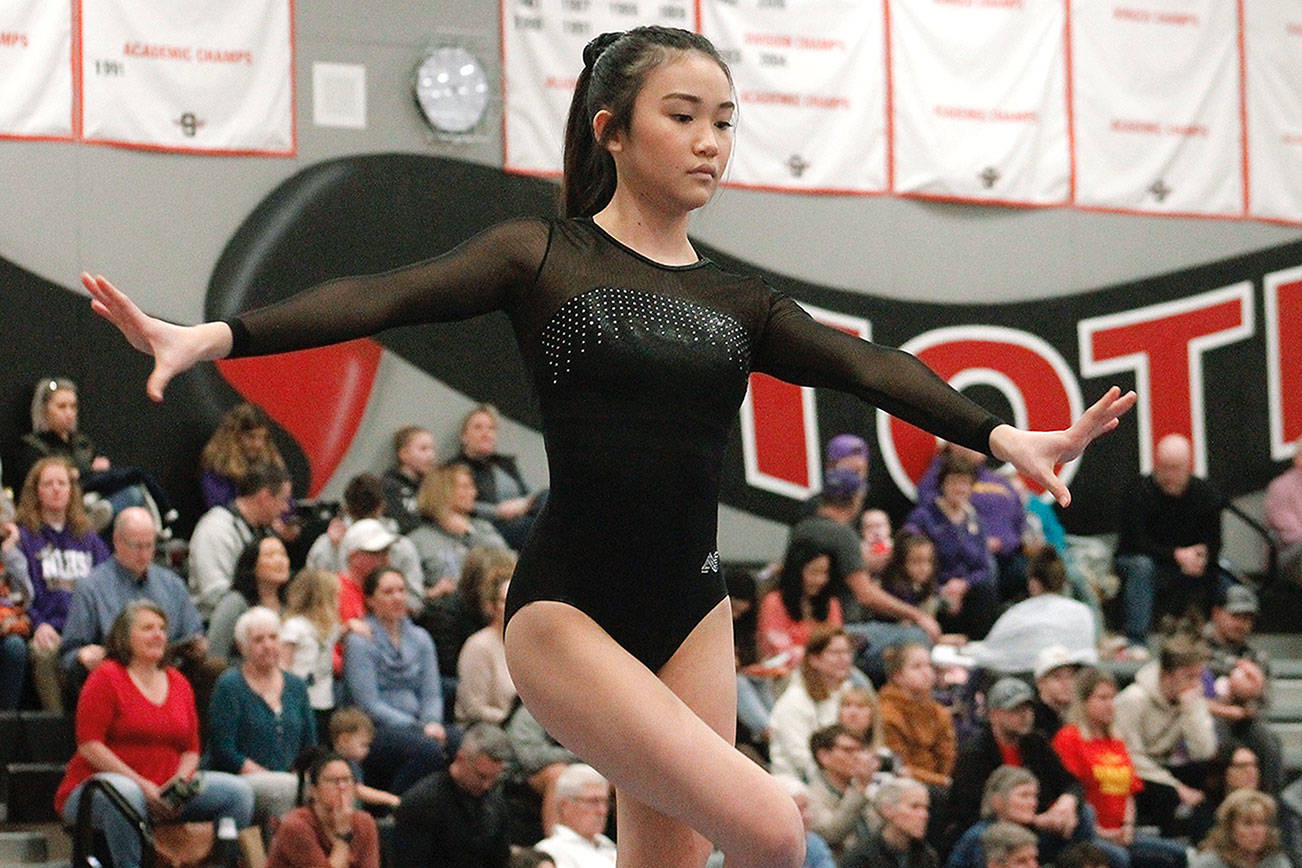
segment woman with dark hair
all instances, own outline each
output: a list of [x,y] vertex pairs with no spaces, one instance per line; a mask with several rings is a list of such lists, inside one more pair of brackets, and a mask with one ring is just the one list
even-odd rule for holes
[[77,471],[66,458],[55,456],[38,459],[27,474],[16,507],[15,521],[19,534],[18,547],[25,557],[28,580],[32,593],[27,609],[31,632],[29,647],[33,680],[43,709],[61,713],[63,706],[58,654],[74,588],[96,566],[110,557],[109,549],[101,537],[95,533],[83,506]]
[[[75,823],[87,780],[94,775],[116,790],[143,818],[153,822],[233,819],[240,830],[250,829],[254,798],[249,785],[233,774],[197,771],[200,752],[198,718],[192,691],[185,678],[166,662],[167,622],[163,609],[152,601],[143,599],[130,602],[113,624],[105,643],[106,659],[92,671],[80,694],[75,720],[77,749],[56,792],[55,806],[66,824]],[[97,793],[91,812],[91,823],[104,831],[115,866],[142,865],[140,837],[131,822]],[[262,850],[256,829],[239,837],[248,855],[260,858]]]
[[772,664],[790,669],[802,663],[804,648],[814,628],[823,625],[843,627],[842,609],[837,595],[845,579],[836,568],[836,561],[831,550],[810,540],[796,539],[789,546],[780,570],[777,588],[765,595],[760,605],[758,633],[761,656]]
[[905,528],[925,535],[934,542],[938,564],[937,583],[941,604],[937,617],[946,632],[961,633],[972,639],[981,639],[986,635],[998,614],[999,597],[993,561],[987,548],[986,537],[970,500],[977,475],[976,468],[964,458],[951,454],[944,459],[938,474],[939,495],[930,501],[919,503],[906,519]]
[[262,606],[278,614],[283,614],[290,575],[290,559],[284,544],[277,536],[267,536],[249,543],[241,552],[237,560],[231,588],[222,597],[214,609],[208,632],[210,653],[216,657],[231,658],[241,652],[234,642],[235,625],[240,616],[254,606]]
[[1275,799],[1256,790],[1237,790],[1226,797],[1216,811],[1216,822],[1202,843],[1200,853],[1189,861],[1190,868],[1291,868],[1292,864],[1282,849]]
[[1064,432],[1024,432],[1006,424],[953,390],[916,359],[817,323],[789,297],[700,257],[688,237],[688,214],[710,200],[728,163],[736,102],[727,65],[707,38],[682,29],[642,27],[597,37],[586,47],[566,126],[563,220],[514,220],[488,230],[441,258],[379,275],[333,281],[276,306],[225,321],[183,328],[147,316],[103,277],[83,276],[96,311],[118,325],[134,346],[157,357],[147,390],[157,400],[170,377],[202,360],[286,351],[369,335],[393,326],[507,312],[538,395],[551,475],[548,502],[537,518],[512,583],[505,642],[515,685],[541,724],[610,779],[616,787],[620,856],[628,865],[699,866],[717,842],[732,867],[799,865],[805,836],[793,801],[763,771],[733,749],[735,710],[731,620],[716,551],[721,461],[751,372],[848,391],[933,433],[1009,461],[1065,503],[1069,494],[1052,468],[1078,455],[1093,438],[1113,428],[1135,400],[1113,389]]
[[335,753],[321,750],[302,773],[305,804],[290,811],[281,821],[273,838],[266,868],[380,868],[380,849],[377,823],[371,814],[357,808],[357,783],[347,760]]
[[399,794],[424,776],[441,768],[455,746],[448,744],[450,729],[444,725],[444,697],[434,645],[428,634],[409,620],[405,600],[405,584],[402,573],[390,567],[381,567],[366,575],[363,586],[367,612],[365,632],[349,632],[344,639],[344,679],[349,701],[362,708],[373,720],[376,730],[371,750],[364,763],[365,778],[369,786]]

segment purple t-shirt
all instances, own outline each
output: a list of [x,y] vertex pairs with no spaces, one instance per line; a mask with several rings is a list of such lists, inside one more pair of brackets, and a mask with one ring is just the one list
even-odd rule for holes
[[34,597],[28,609],[33,629],[44,623],[48,623],[62,634],[68,614],[72,593],[77,583],[86,577],[94,567],[110,557],[110,552],[104,541],[91,530],[78,537],[65,529],[57,530],[46,523],[35,533],[24,527],[20,527],[20,547],[26,558]]

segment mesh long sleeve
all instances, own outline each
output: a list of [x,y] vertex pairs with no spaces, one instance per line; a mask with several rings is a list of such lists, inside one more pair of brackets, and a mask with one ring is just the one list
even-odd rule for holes
[[230,357],[276,353],[322,346],[371,335],[395,326],[466,319],[513,305],[534,282],[549,241],[548,223],[532,220],[506,222],[482,232],[446,254],[424,262],[380,274],[332,280],[279,303],[246,313],[229,322],[235,339]]
[[917,358],[905,352],[868,342],[815,321],[788,296],[775,293],[762,343],[757,348],[753,369],[799,385],[832,388],[851,393],[888,413],[940,437],[989,454],[989,433],[1003,421],[949,386]]

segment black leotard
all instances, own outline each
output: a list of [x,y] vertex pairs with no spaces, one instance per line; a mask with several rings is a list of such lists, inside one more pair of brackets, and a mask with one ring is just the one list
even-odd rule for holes
[[550,476],[550,497],[521,554],[509,592],[508,617],[533,600],[558,600],[577,606],[654,672],[664,664],[703,616],[726,596],[716,552],[717,502],[721,457],[752,371],[760,371],[797,384],[840,388],[946,439],[984,451],[997,419],[950,388],[912,356],[857,339],[813,321],[796,303],[756,278],[733,275],[706,259],[689,266],[663,266],[620,244],[589,220],[516,220],[488,230],[440,258],[382,275],[334,281],[233,321],[234,355],[272,353],[342,341],[400,325],[461,319],[499,309],[508,314],[539,397]]

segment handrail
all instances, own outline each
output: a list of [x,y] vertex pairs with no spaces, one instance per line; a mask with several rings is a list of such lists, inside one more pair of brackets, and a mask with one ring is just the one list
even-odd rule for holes
[[85,782],[78,807],[75,825],[72,832],[73,848],[71,863],[74,868],[91,868],[100,864],[94,857],[94,828],[90,820],[94,793],[98,791],[103,793],[105,800],[131,824],[141,839],[142,864],[147,868],[153,868],[156,861],[155,841],[147,819],[141,816],[122,794],[105,779],[93,777]]

